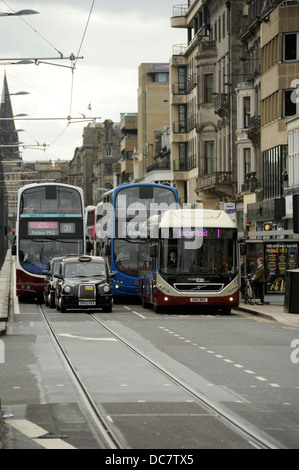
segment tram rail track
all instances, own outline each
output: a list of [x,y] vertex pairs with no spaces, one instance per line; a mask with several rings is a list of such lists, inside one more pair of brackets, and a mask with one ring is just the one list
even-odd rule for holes
[[[223,423],[236,433],[245,439],[253,448],[266,449],[274,449],[281,448],[281,445],[250,423],[234,413],[224,406],[219,403],[212,400],[168,369],[154,359],[150,357],[111,328],[94,313],[89,313],[87,317],[91,318],[120,342],[140,358],[153,367],[161,374],[186,392],[198,403],[203,407],[211,414],[215,416]],[[40,308],[48,329],[56,344],[64,361],[67,365],[73,381],[85,403],[101,438],[108,449],[122,449],[126,448],[124,443],[115,432],[113,428],[101,413],[100,409],[86,387],[75,367],[64,348],[43,306],[41,304]]]
[[65,350],[48,317],[42,305],[39,305],[40,310],[49,333],[56,345],[60,354],[60,356],[67,368],[71,379],[79,394],[84,405],[92,420],[93,427],[95,428],[106,449],[124,449],[123,444],[115,434],[105,420],[98,407],[81,378],[70,358]]

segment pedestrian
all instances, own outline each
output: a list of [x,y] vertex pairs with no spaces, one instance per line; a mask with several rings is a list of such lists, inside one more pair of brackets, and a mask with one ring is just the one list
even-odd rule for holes
[[255,284],[257,296],[260,298],[260,302],[258,302],[258,305],[263,305],[264,303],[264,294],[265,274],[265,270],[263,264],[263,260],[260,256],[257,260],[257,269],[255,274],[253,278]]

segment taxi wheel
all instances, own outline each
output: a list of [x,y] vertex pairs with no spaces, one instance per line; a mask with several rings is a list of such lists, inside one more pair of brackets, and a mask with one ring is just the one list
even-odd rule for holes
[[48,294],[44,293],[44,302],[46,306],[49,306],[48,298]]
[[55,308],[55,300],[54,296],[50,294],[49,297],[49,304],[50,308]]
[[65,313],[66,312],[66,308],[64,303],[62,299],[60,299],[60,311],[61,313]]
[[102,311],[106,313],[111,313],[112,311],[112,305],[107,305],[109,306],[103,306]]

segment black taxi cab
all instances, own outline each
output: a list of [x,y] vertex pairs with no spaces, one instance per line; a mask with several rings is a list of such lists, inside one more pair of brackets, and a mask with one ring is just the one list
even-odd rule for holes
[[105,312],[112,312],[112,287],[104,258],[96,256],[89,256],[83,256],[61,259],[59,273],[54,275],[56,279],[55,304],[57,310],[63,313],[68,309],[96,309],[100,308]]

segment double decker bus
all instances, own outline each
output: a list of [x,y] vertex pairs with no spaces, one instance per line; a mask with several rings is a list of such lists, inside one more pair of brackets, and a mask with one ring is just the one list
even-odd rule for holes
[[48,262],[51,257],[72,254],[77,255],[85,253],[85,233],[83,192],[81,188],[65,184],[52,183],[32,184],[19,188],[16,230],[16,244],[12,253],[16,255],[16,296],[42,297],[44,284],[43,270],[47,269]]
[[155,312],[160,313],[164,311],[165,307],[182,306],[186,312],[186,306],[197,306],[197,312],[205,312],[207,307],[221,309],[223,313],[230,313],[232,306],[239,306],[239,258],[237,236],[237,229],[232,219],[224,211],[197,209],[181,209],[164,213],[159,224],[159,232],[157,240],[148,239],[145,248],[145,257],[150,261],[143,271],[143,277],[140,283],[140,295],[144,309],[152,306]]
[[146,261],[144,252],[148,236],[146,228],[146,222],[153,213],[160,213],[171,208],[177,208],[179,203],[177,188],[160,184],[135,183],[121,185],[109,191],[103,195],[103,200],[97,206],[97,217],[96,230],[97,246],[96,255],[105,256],[111,273],[115,275],[112,280],[114,297],[127,296],[138,296],[139,289],[140,273]]

